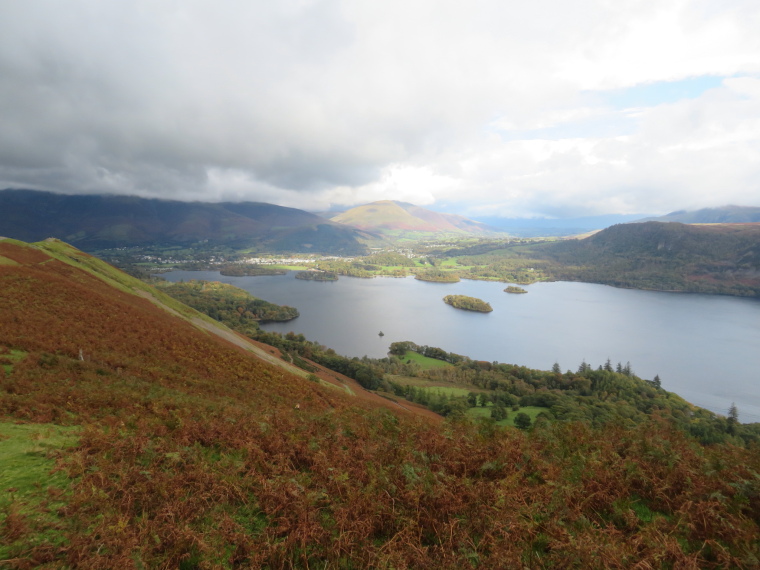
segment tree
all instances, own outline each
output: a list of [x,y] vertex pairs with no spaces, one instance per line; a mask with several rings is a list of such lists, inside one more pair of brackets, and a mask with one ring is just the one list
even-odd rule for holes
[[553,363],[552,372],[556,374],[562,374],[560,366],[558,362]]
[[527,414],[523,412],[519,412],[515,417],[514,422],[515,427],[519,429],[524,430],[528,429],[531,425],[531,418]]
[[736,406],[733,401],[728,411],[727,428],[727,432],[732,435],[735,433],[738,422],[738,411]]
[[497,421],[507,419],[508,415],[506,408],[502,405],[494,405],[491,410],[491,418]]
[[661,381],[659,375],[655,375],[654,379],[653,380],[653,384],[657,389],[661,388]]

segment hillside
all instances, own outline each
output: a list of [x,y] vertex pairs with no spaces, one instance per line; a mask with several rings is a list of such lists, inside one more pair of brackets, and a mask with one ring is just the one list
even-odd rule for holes
[[7,189],[0,192],[0,235],[30,242],[56,237],[89,252],[108,248],[153,245],[191,245],[201,243],[208,246],[222,245],[237,248],[257,247],[272,251],[306,251],[355,254],[367,251],[363,243],[374,238],[366,233],[333,222],[301,210],[262,203],[216,203],[184,202],[109,195],[67,195],[36,191]]
[[695,211],[689,211],[683,210],[670,213],[664,216],[642,219],[641,222],[649,221],[672,222],[677,222],[689,224],[728,224],[751,223],[760,223],[760,207],[756,207],[736,206],[730,205],[721,207],[700,209]]
[[333,222],[344,224],[389,237],[406,238],[451,234],[464,235],[488,235],[496,233],[499,231],[484,224],[457,215],[434,212],[421,207],[406,203],[387,200],[383,200],[349,209],[331,218]]
[[[704,447],[662,417],[632,425],[621,416],[599,427],[583,422],[538,423],[530,430],[500,429],[492,422],[455,418],[443,424],[347,385],[322,367],[311,374],[282,362],[274,348],[251,342],[152,288],[58,241],[30,244],[0,240],[0,438],[0,562],[8,568],[249,568],[752,567],[760,555],[760,457],[756,450],[723,443]],[[527,396],[542,397],[527,384],[532,371],[509,367]],[[474,378],[488,381],[490,363],[470,362],[467,369]],[[630,385],[643,398],[657,390]],[[561,383],[563,375],[546,375]]]
[[647,222],[615,225],[584,239],[543,244],[526,249],[532,255],[557,262],[548,270],[554,279],[573,280],[602,283],[623,287],[750,296],[760,296],[760,224],[687,225],[678,223]]

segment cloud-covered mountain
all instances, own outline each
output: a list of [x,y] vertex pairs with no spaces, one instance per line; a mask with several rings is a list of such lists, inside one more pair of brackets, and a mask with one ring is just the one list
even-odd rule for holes
[[237,247],[260,247],[275,251],[312,251],[356,254],[365,251],[363,242],[372,237],[365,232],[336,223],[305,211],[258,202],[218,203],[184,202],[111,195],[66,195],[39,191],[9,190],[0,191],[0,235],[26,241],[38,241],[53,236],[87,250],[155,244],[191,244],[200,242]]

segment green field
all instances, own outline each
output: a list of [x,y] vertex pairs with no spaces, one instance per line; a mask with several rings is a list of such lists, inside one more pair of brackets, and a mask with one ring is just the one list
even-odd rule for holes
[[0,353],[0,368],[2,368],[6,374],[10,374],[12,370],[15,363],[26,355],[27,353],[23,351],[15,350],[10,350],[10,353]]
[[[53,472],[56,456],[65,449],[76,445],[78,428],[41,424],[0,423],[0,521],[0,528],[5,531],[6,536],[0,543],[0,561],[12,558],[19,549],[26,549],[32,545],[24,540],[22,529],[36,527],[48,529],[35,534],[35,541],[47,540],[56,543],[64,541],[62,536],[54,536],[58,510],[63,506],[69,480],[63,472]],[[29,518],[33,513],[34,519]]]
[[411,351],[407,351],[401,359],[405,362],[410,361],[419,365],[424,370],[451,366],[452,365],[444,361],[423,356],[418,353]]
[[422,387],[425,391],[432,395],[438,395],[452,397],[466,397],[472,390],[464,388],[459,387],[441,386],[430,386],[428,387]]

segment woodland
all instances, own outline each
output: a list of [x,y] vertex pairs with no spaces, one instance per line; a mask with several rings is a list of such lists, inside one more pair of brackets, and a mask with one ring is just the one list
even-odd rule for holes
[[[255,319],[242,320],[222,311],[231,293],[206,295],[207,284],[188,284],[187,300],[258,340],[250,340],[167,295],[169,290],[144,283],[58,241],[27,245],[9,240],[0,241],[0,455],[7,460],[0,491],[0,561],[8,568],[567,568],[754,568],[760,561],[760,458],[757,427],[696,408],[652,381],[636,378],[629,365],[581,365],[575,370],[537,371],[514,365],[482,362],[410,342],[391,345],[388,359],[350,359],[293,334],[282,336],[257,331]],[[448,408],[434,416],[400,397],[399,391],[419,400],[432,384],[465,387],[463,396],[446,395]],[[477,419],[465,413],[472,408],[506,410],[517,429],[499,424],[498,414]],[[338,367],[354,374],[373,395],[343,376]],[[291,372],[295,356],[312,371]],[[529,417],[532,408],[545,410],[544,416]]]
[[442,299],[445,303],[456,308],[470,311],[487,313],[493,310],[490,304],[480,299],[469,296],[461,295],[447,295]]
[[286,273],[286,270],[259,265],[247,264],[233,264],[220,268],[220,274],[226,276],[248,276],[271,275],[281,275]]
[[300,271],[295,274],[295,278],[298,279],[312,281],[337,281],[338,277],[335,273],[326,271]]

